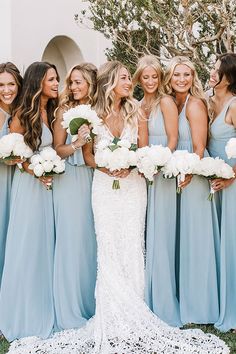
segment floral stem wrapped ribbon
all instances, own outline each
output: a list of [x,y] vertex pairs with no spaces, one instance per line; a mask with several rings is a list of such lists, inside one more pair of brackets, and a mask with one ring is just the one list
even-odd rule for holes
[[[61,157],[57,155],[56,151],[53,148],[49,147],[45,147],[42,151],[37,154],[33,155],[31,158],[31,164],[29,165],[29,169],[33,170],[35,177],[39,178],[40,177],[44,176],[49,177],[54,175],[55,174],[60,174],[64,173],[65,169],[65,161],[61,159]],[[47,190],[51,190],[52,188],[52,183],[47,184]]]
[[202,176],[206,177],[210,182],[210,193],[208,197],[208,201],[212,201],[214,196],[215,191],[212,187],[211,184],[211,180],[218,178],[229,179],[235,177],[234,171],[233,170],[231,166],[229,165],[223,160],[218,157],[215,158],[211,157],[206,157],[201,159],[196,167],[196,169],[195,173]]
[[91,126],[91,130],[90,135],[88,134],[86,138],[86,142],[90,142],[95,135],[97,134],[97,130],[98,126],[100,126],[102,122],[100,118],[96,114],[95,110],[91,109],[91,105],[79,105],[75,107],[70,109],[64,113],[63,114],[63,118],[62,125],[66,130],[72,137],[72,142],[74,142],[78,137],[78,129],[84,124]]
[[[25,160],[33,155],[33,151],[29,148],[29,146],[25,144],[23,135],[22,134],[14,133],[10,133],[10,134],[3,136],[0,140],[0,161],[4,162],[8,161],[17,160],[22,159],[20,160]],[[17,165],[21,171],[22,173],[24,170],[21,163],[17,163]]]
[[180,183],[185,181],[185,176],[188,174],[195,174],[195,171],[196,167],[200,160],[200,158],[197,154],[193,153],[190,153],[186,150],[176,150],[172,155],[172,157],[162,169],[163,174],[164,178],[173,178],[177,177],[177,189],[176,191],[179,195],[182,191],[182,188],[180,187]]
[[[95,161],[98,166],[106,168],[111,172],[118,171],[122,169],[127,169],[131,167],[136,167],[137,163],[137,157],[135,152],[137,148],[136,144],[131,144],[128,140],[115,137],[111,143],[105,139],[100,141],[97,146],[97,150],[95,154]],[[112,189],[120,189],[120,184],[119,179],[115,178],[112,185]]]
[[161,145],[151,145],[150,147],[146,146],[147,147],[139,148],[137,151],[137,159],[138,157],[137,165],[139,172],[143,174],[147,180],[149,185],[152,185],[154,180],[154,175],[158,173],[164,165],[168,162],[172,155],[171,151],[168,147],[164,147]]

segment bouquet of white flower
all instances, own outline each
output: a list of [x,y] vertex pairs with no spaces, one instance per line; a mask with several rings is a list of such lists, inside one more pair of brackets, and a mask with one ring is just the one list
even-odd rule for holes
[[[98,167],[104,167],[108,169],[112,172],[123,169],[127,169],[131,167],[136,167],[137,163],[137,156],[135,152],[137,148],[136,144],[131,144],[127,139],[114,138],[112,143],[104,139],[99,142],[97,146],[97,150],[95,154],[95,161]],[[118,179],[114,179],[113,182],[112,189],[120,189],[120,184]]]
[[[195,173],[199,175],[203,176],[210,180],[214,179],[219,178],[229,179],[235,177],[235,174],[231,166],[229,165],[223,160],[218,157],[215,158],[211,157],[205,157],[200,160],[195,169]],[[208,200],[212,201],[215,191],[211,185],[210,193],[208,197]]]
[[182,189],[179,187],[180,183],[184,181],[187,174],[193,174],[195,173],[195,169],[197,165],[200,160],[200,158],[197,154],[193,153],[190,153],[186,150],[176,150],[172,155],[172,156],[167,163],[161,170],[163,172],[163,176],[166,178],[172,178],[177,177],[177,194],[181,193]]
[[168,147],[164,147],[161,145],[151,145],[150,147],[148,146],[141,148],[138,149],[136,153],[137,153],[137,159],[138,157],[137,165],[139,172],[144,174],[145,178],[148,180],[148,184],[153,185],[154,175],[158,173],[164,165],[168,162],[172,155],[171,151]]
[[[49,147],[45,147],[39,153],[35,154],[31,157],[31,164],[29,165],[29,169],[33,170],[35,177],[40,178],[38,177],[45,176],[52,176],[55,174],[60,174],[64,173],[65,169],[65,161],[61,159],[61,157],[57,155],[56,151],[53,148]],[[50,190],[52,189],[52,183],[49,183],[47,189]]]
[[[4,136],[0,139],[0,161],[4,162],[14,160],[20,160],[18,159],[24,160],[31,157],[33,155],[33,151],[29,148],[29,146],[25,144],[23,135],[16,133],[11,133]],[[17,163],[17,164],[19,168],[23,173],[24,170],[21,163]]]
[[234,158],[236,158],[236,138],[231,138],[227,143],[225,149],[227,156],[229,159]]
[[95,111],[96,110],[91,109],[91,105],[79,105],[75,107],[70,109],[64,113],[63,114],[63,118],[62,125],[71,136],[72,134],[72,142],[74,142],[78,137],[78,130],[83,124],[90,125],[91,125],[92,129],[90,135],[87,136],[86,139],[87,142],[90,142],[95,135],[97,134],[97,128],[101,125],[102,121],[97,115]]

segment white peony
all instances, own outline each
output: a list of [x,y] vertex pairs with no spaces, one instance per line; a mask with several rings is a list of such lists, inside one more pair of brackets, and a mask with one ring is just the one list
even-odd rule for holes
[[57,154],[55,150],[51,147],[47,147],[43,148],[40,152],[40,156],[41,156],[43,160],[48,161],[53,161],[57,156]]
[[48,173],[52,172],[54,167],[54,163],[51,161],[50,161],[47,160],[43,162],[42,165],[45,172]]
[[33,171],[36,177],[39,177],[43,176],[44,172],[45,172],[42,164],[36,164],[35,166],[29,165],[29,168],[33,169]]
[[53,172],[58,173],[56,174],[60,174],[64,172],[65,170],[65,161],[63,160],[58,161],[54,162],[54,166],[56,167],[53,168]]
[[228,159],[235,158],[236,158],[236,138],[231,138],[227,143],[225,149]]
[[16,133],[11,133],[4,136],[0,139],[0,158],[8,158],[6,157],[12,158],[20,156],[22,158],[28,158],[33,155],[33,151],[25,144],[23,135]]
[[[98,117],[96,111],[91,108],[91,105],[79,105],[75,107],[74,107],[63,113],[63,117],[62,126],[66,129],[67,133],[71,134],[70,129],[70,124],[73,119],[75,119],[79,118],[88,121],[88,122],[92,127],[92,131],[95,135],[98,133],[98,129],[101,124],[102,124],[102,120]],[[73,134],[75,135],[72,135],[72,141],[76,140],[78,136],[78,135]],[[81,125],[85,123],[81,121]]]
[[[29,169],[33,170],[35,176],[38,177],[51,175],[56,174],[60,174],[64,172],[65,170],[65,161],[61,159],[61,157],[57,155],[56,151],[53,148],[49,147],[45,147],[39,152],[41,153],[36,154],[31,157],[31,164],[29,165]],[[51,185],[52,184],[48,185],[48,189],[51,189]]]
[[143,173],[150,183],[153,182],[155,174],[160,171],[160,170],[170,159],[172,155],[170,150],[168,147],[164,147],[161,145],[153,145],[149,147],[144,147],[137,150],[137,156],[138,160],[137,162],[137,166],[140,172]]

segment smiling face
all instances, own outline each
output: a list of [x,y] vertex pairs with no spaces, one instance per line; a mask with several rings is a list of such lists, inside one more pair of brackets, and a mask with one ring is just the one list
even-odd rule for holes
[[119,71],[118,76],[118,80],[116,85],[114,89],[113,90],[117,98],[122,98],[127,97],[131,94],[130,93],[132,86],[132,84],[129,72],[128,71],[126,68],[122,67]]
[[217,61],[212,69],[210,73],[209,86],[212,88],[216,87],[217,89],[221,88],[226,87],[230,84],[229,83],[226,78],[224,74],[222,78],[220,81],[219,73],[219,69],[221,65],[221,61],[219,60],[218,60]]
[[57,98],[58,94],[58,85],[59,85],[58,81],[58,77],[55,69],[53,68],[49,68],[46,73],[46,75],[42,83],[42,96],[48,99],[55,98]]
[[13,75],[7,72],[2,72],[4,73],[0,73],[0,106],[2,106],[2,108],[6,110],[6,108],[10,106],[16,97],[18,92],[18,86],[15,79]]
[[193,76],[192,69],[186,65],[184,64],[179,64],[175,66],[171,79],[171,85],[173,89],[176,93],[185,93],[189,92],[190,88],[192,87],[193,81]]
[[77,100],[81,102],[79,103],[86,103],[88,99],[89,84],[88,83],[85,79],[82,74],[82,72],[76,69],[72,71],[70,78],[69,87],[72,93],[74,100]]
[[144,92],[144,93],[153,94],[158,90],[159,81],[158,76],[158,74],[156,70],[150,66],[147,66],[142,72],[139,80],[141,85]]

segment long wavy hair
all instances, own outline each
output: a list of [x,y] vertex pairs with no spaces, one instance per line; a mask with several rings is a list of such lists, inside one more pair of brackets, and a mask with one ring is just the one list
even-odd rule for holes
[[229,84],[228,87],[228,91],[229,91],[234,95],[236,95],[236,54],[234,53],[226,53],[219,56],[218,59],[220,61],[220,65],[218,73],[219,75],[219,81],[215,87],[220,83],[224,75],[227,80]]
[[164,94],[163,83],[164,74],[160,63],[158,59],[153,55],[145,55],[139,59],[137,66],[137,68],[133,76],[133,82],[134,86],[138,84],[141,87],[140,79],[142,74],[143,70],[149,67],[153,68],[156,71],[158,79],[158,88],[156,92],[155,93],[155,100],[153,106],[156,107],[159,103],[161,98]]
[[[43,82],[46,76],[48,70],[52,68],[56,70],[58,82],[59,80],[59,76],[55,65],[51,64],[47,62],[33,62],[27,69],[24,76],[23,83],[22,91],[19,99],[20,103],[15,112],[15,114],[19,119],[21,124],[25,129],[24,139],[26,144],[34,151],[38,150],[38,149],[42,142],[41,138],[42,134],[42,122],[40,110],[40,104],[41,96],[42,92]],[[54,118],[54,112],[58,104],[58,99],[52,98],[48,100],[46,108],[49,126],[51,129],[51,124]]]
[[[112,113],[114,112],[115,95],[114,88],[118,85],[120,69],[124,68],[128,70],[121,62],[117,61],[109,61],[104,64],[100,67],[98,71],[97,82],[97,90],[94,97],[94,106],[97,113],[100,118],[104,119]],[[138,115],[138,107],[136,101],[133,99],[131,91],[129,96],[121,99],[121,104],[120,113],[124,121],[124,125],[130,124],[133,128],[135,126]]]
[[175,92],[172,87],[171,84],[171,79],[173,75],[176,66],[179,65],[184,65],[188,66],[191,70],[193,79],[191,88],[190,89],[190,94],[195,97],[201,99],[206,104],[203,88],[193,63],[192,63],[188,57],[180,56],[176,56],[171,59],[166,69],[164,77],[164,90],[166,94],[170,95],[175,96]]
[[13,77],[16,83],[18,90],[16,98],[15,98],[10,107],[10,113],[12,114],[15,109],[19,103],[19,99],[22,88],[22,86],[23,80],[19,70],[18,69],[12,62],[7,62],[5,63],[1,63],[0,66],[0,74],[5,72],[11,74]]
[[71,84],[71,75],[74,70],[78,70],[86,81],[89,87],[88,89],[88,93],[87,98],[88,96],[88,104],[93,104],[93,100],[95,92],[96,92],[97,80],[97,70],[96,66],[91,63],[87,63],[85,62],[78,65],[72,67],[68,73],[65,80],[65,84],[63,90],[60,95],[59,100],[59,107],[63,109],[70,108],[77,105],[79,103],[78,101],[74,99],[72,92],[70,88]]

